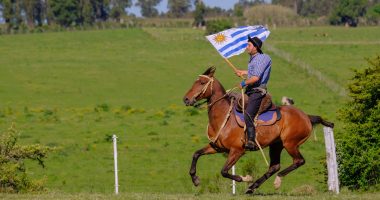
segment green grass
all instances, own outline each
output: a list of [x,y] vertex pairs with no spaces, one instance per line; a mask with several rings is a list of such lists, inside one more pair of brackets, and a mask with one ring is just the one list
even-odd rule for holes
[[239,194],[235,195],[229,194],[205,194],[201,195],[187,194],[177,194],[155,193],[121,193],[118,195],[107,194],[109,195],[101,194],[94,194],[84,193],[72,194],[58,193],[36,194],[0,194],[0,198],[5,199],[11,200],[15,199],[20,200],[40,199],[38,200],[53,199],[76,199],[80,200],[85,199],[150,199],[163,199],[167,200],[188,199],[237,199],[241,200],[252,199],[252,198],[260,200],[309,200],[313,199],[334,200],[369,200],[378,199],[380,195],[379,193],[362,193],[364,194],[356,193],[345,192],[338,195],[335,195],[327,193],[315,195],[289,194],[272,193],[268,194],[260,194],[253,197]]
[[349,78],[353,76],[353,72],[352,69],[360,69],[367,64],[366,58],[372,58],[380,54],[379,48],[380,44],[380,39],[378,35],[380,31],[379,27],[367,27],[355,29],[350,29],[339,27],[326,27],[320,28],[313,27],[311,28],[284,29],[274,30],[269,42],[277,47],[289,53],[295,58],[305,62],[309,64],[316,69],[320,71],[325,75],[339,84],[344,87],[347,85]]
[[[240,81],[204,37],[202,31],[190,29],[156,29],[152,28],[96,31],[70,32],[0,36],[0,129],[5,130],[13,121],[21,132],[20,142],[25,144],[38,143],[61,148],[47,159],[45,169],[38,168],[35,163],[28,162],[28,170],[33,177],[45,179],[49,191],[58,191],[58,198],[71,198],[59,193],[102,193],[98,198],[107,198],[113,191],[113,170],[112,143],[108,140],[111,134],[118,134],[120,192],[132,192],[120,197],[142,199],[156,197],[154,193],[162,193],[157,198],[177,198],[177,193],[187,193],[180,198],[206,198],[213,198],[212,192],[226,194],[230,192],[230,180],[221,177],[220,171],[226,159],[222,154],[200,157],[198,169],[202,185],[198,188],[193,187],[188,172],[193,152],[208,143],[205,133],[207,122],[207,110],[194,112],[183,105],[182,98],[193,82],[207,67],[213,65],[217,67],[216,76],[227,89],[233,87]],[[268,42],[304,60],[325,73],[331,78],[342,84],[350,77],[349,67],[364,64],[363,55],[374,55],[377,50],[367,41],[376,41],[380,28],[365,28],[351,29],[322,27],[307,29],[274,29]],[[307,113],[321,115],[337,123],[336,134],[343,130],[337,119],[336,111],[345,99],[333,93],[322,83],[298,67],[268,52],[273,57],[273,67],[269,89],[277,103],[284,95],[295,99],[296,105]],[[318,141],[310,139],[301,148],[307,164],[284,178],[282,188],[274,194],[289,194],[306,186],[326,198],[331,198],[324,193],[327,189],[323,174],[325,152],[322,132],[320,126],[317,130]],[[357,42],[357,48],[347,48],[343,45],[331,45],[323,51],[318,51],[324,44],[311,45],[306,42],[314,42],[313,32],[331,32],[334,41]],[[255,177],[261,176],[267,169],[260,153],[256,152],[245,155],[237,165],[237,173],[242,174],[242,168],[253,160],[256,166]],[[257,191],[263,198],[274,193],[272,177]],[[230,59],[238,68],[245,69],[248,59],[245,54]],[[282,159],[282,169],[292,163],[285,150]],[[241,182],[237,187],[239,195],[244,192],[247,185]],[[351,61],[341,60],[348,55],[358,55]],[[291,44],[300,31],[299,43]],[[337,73],[334,69],[340,69],[346,73]],[[324,67],[335,63],[336,68]],[[358,37],[364,31],[368,36]],[[342,37],[334,35],[345,33]]]

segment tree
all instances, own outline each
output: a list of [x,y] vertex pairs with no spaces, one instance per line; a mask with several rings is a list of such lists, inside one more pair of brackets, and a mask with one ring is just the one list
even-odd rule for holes
[[318,16],[316,17],[323,16],[327,16],[331,15],[332,10],[334,9],[338,1],[339,0],[304,0],[300,9],[300,13],[299,14],[303,16]]
[[126,8],[131,6],[131,0],[111,0],[110,5],[111,10],[110,11],[110,17],[115,20],[119,22],[121,17],[121,16],[126,14],[125,9]]
[[35,20],[37,15],[39,15],[35,12],[37,12],[37,8],[41,6],[36,7],[41,3],[39,0],[24,0],[23,3],[23,9],[25,12],[27,24],[29,28],[33,28],[35,24]]
[[191,6],[190,1],[191,0],[168,0],[168,4],[169,12],[168,14],[173,17],[183,17],[188,11]]
[[351,83],[348,87],[351,99],[340,111],[340,117],[345,123],[345,131],[337,141],[337,146],[339,169],[339,173],[341,185],[347,186],[351,189],[366,189],[379,183],[380,179],[380,125],[380,56],[372,60],[368,60],[369,66],[361,71],[356,71]]
[[11,30],[18,30],[23,21],[22,18],[22,6],[21,1],[17,0],[2,0],[3,13],[3,17],[7,25],[7,30],[8,34]]
[[339,2],[333,13],[330,17],[330,23],[335,25],[338,24],[346,24],[353,27],[357,26],[359,17],[364,16],[366,10],[367,0],[339,0]]
[[90,0],[91,3],[94,9],[95,15],[95,21],[106,21],[108,19],[109,15],[109,8],[110,10],[109,4],[109,0]]
[[226,17],[231,16],[232,12],[231,10],[225,10],[219,7],[215,7],[209,8],[211,7],[206,7],[205,14],[205,16],[210,17],[220,17],[224,16]]
[[366,15],[366,18],[371,22],[376,23],[380,22],[380,3],[379,3],[377,4],[376,4],[368,8]]
[[81,0],[80,2],[80,6],[79,10],[80,14],[80,23],[83,24],[88,25],[92,25],[94,23],[95,19],[95,15],[93,7],[90,1],[91,0]]
[[249,7],[251,7],[255,5],[263,4],[266,2],[263,0],[253,0],[255,1],[247,0],[239,0],[234,6],[234,15],[238,17],[243,17],[244,10]]
[[198,27],[200,26],[204,26],[205,24],[204,16],[206,12],[206,7],[202,1],[201,0],[197,0],[195,3],[194,20],[194,25]]
[[51,3],[51,9],[54,16],[54,19],[61,25],[66,27],[74,25],[76,25],[79,20],[80,22],[80,18],[79,13],[80,15],[79,6],[79,2],[75,0],[67,0],[63,1],[59,0],[52,0]]
[[303,3],[303,0],[272,0],[272,4],[276,4],[287,7],[293,9],[295,13],[299,14]]
[[154,7],[156,6],[162,1],[160,0],[138,0],[136,4],[138,6],[141,8],[141,12],[142,16],[147,17],[154,17],[158,16],[158,10]]

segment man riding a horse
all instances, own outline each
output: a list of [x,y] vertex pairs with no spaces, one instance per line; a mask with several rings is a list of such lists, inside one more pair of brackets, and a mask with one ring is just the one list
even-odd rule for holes
[[239,85],[240,89],[245,88],[245,92],[248,96],[248,105],[245,111],[244,120],[246,124],[246,130],[248,138],[245,148],[252,150],[257,149],[257,144],[255,143],[256,135],[254,120],[259,110],[262,100],[266,93],[267,85],[270,77],[271,67],[271,59],[268,55],[263,53],[261,49],[262,45],[262,41],[256,37],[251,38],[248,34],[248,45],[246,51],[250,56],[248,66],[248,70],[238,70],[235,72],[237,76],[247,75],[247,79],[242,81]]
[[[261,49],[262,43],[260,39],[256,38],[249,38],[247,51],[251,56],[247,71],[237,70],[236,72],[237,76],[248,75],[248,78],[240,84],[242,88],[246,86],[246,92],[249,96],[248,105],[246,111],[247,130],[249,135],[250,141],[256,140],[259,145],[263,148],[269,147],[270,162],[267,172],[253,182],[252,177],[239,175],[230,174],[229,171],[232,167],[246,152],[244,130],[237,119],[237,115],[233,108],[235,104],[234,98],[231,98],[222,85],[215,77],[215,67],[210,67],[196,79],[191,87],[186,93],[183,100],[186,106],[196,106],[198,101],[205,99],[207,103],[208,116],[207,133],[210,142],[200,149],[194,152],[190,169],[189,174],[194,185],[197,186],[200,184],[200,179],[197,175],[197,163],[199,158],[204,155],[219,153],[228,153],[227,159],[221,170],[221,176],[240,182],[251,182],[246,193],[251,194],[273,175],[277,174],[274,184],[275,188],[279,188],[283,177],[305,164],[305,160],[302,155],[299,148],[309,137],[312,131],[313,125],[320,124],[333,128],[334,124],[325,120],[321,116],[309,115],[294,106],[279,106],[276,111],[278,118],[273,117],[274,121],[268,124],[267,122],[261,122],[259,115],[256,126],[258,132],[255,135],[254,119],[260,110],[260,104],[267,101],[266,87],[265,86],[268,82],[271,66],[271,60],[269,56],[262,53]],[[281,152],[284,148],[293,160],[291,165],[280,171]],[[253,144],[253,150],[257,150]]]

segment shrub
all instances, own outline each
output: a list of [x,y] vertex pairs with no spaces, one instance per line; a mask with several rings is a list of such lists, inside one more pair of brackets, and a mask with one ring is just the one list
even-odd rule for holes
[[368,9],[366,15],[366,17],[370,23],[378,24],[380,21],[380,3],[377,4],[369,8]]
[[110,106],[108,104],[104,103],[97,105],[96,106],[94,109],[95,112],[99,112],[101,111],[108,112],[110,110]]
[[19,133],[13,126],[6,131],[1,133],[0,138],[0,192],[11,192],[34,191],[38,191],[43,189],[43,180],[32,180],[28,177],[24,161],[26,159],[37,161],[40,166],[44,167],[43,159],[46,158],[48,152],[54,149],[39,145],[28,145],[22,146],[17,144],[18,137]]
[[278,25],[282,26],[287,25],[296,25],[300,23],[300,18],[292,9],[278,5],[257,5],[245,10],[244,13],[244,17],[246,18],[247,24],[255,24],[274,25]]
[[351,83],[349,85],[349,94],[351,98],[340,111],[340,117],[345,123],[345,131],[338,141],[337,145],[340,181],[343,186],[347,186],[351,189],[361,189],[366,190],[379,183],[380,179],[380,127],[380,55],[372,60],[368,60],[370,66],[361,71],[356,71]]
[[201,114],[200,113],[197,109],[192,107],[187,107],[189,108],[186,108],[185,112],[186,116],[193,116]]
[[233,22],[229,20],[225,19],[220,19],[216,20],[211,20],[206,22],[206,35],[208,35],[216,33],[233,27]]

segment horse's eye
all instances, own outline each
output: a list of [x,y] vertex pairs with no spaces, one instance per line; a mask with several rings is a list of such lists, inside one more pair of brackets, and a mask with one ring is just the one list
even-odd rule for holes
[[203,85],[207,82],[202,82],[203,81],[199,82],[202,84],[200,85]]

